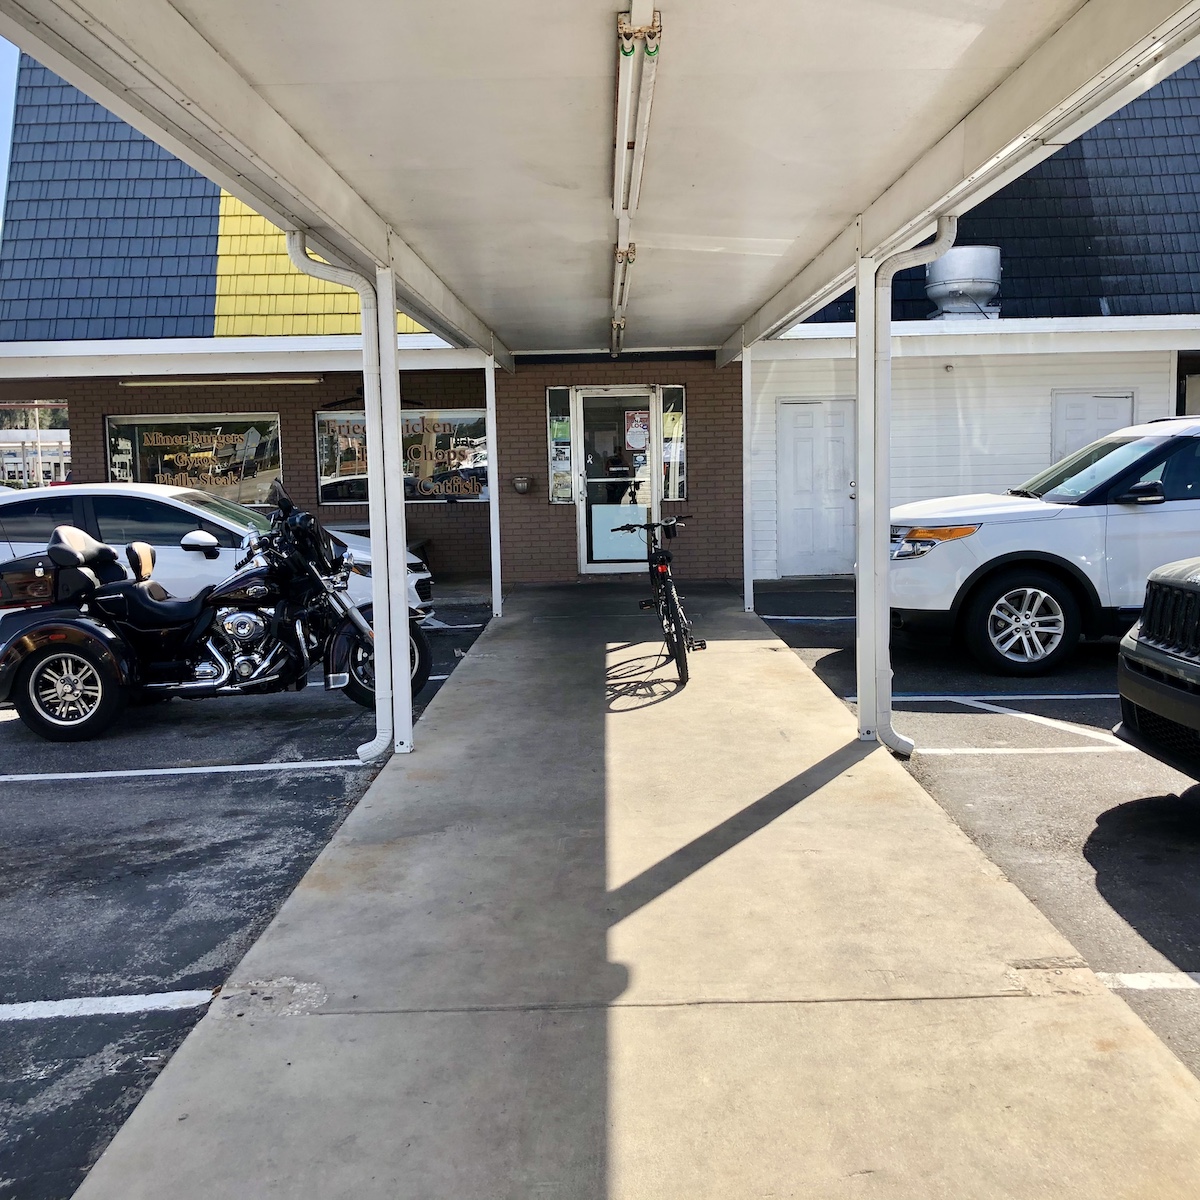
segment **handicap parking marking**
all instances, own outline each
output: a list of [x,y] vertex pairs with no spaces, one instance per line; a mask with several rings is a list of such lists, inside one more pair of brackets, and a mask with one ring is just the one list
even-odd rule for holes
[[0,775],[0,783],[18,783],[126,778],[136,778],[207,774],[233,774],[240,773],[360,768],[377,765],[373,762],[364,762],[356,758],[318,760],[297,760],[265,763],[231,764],[73,772],[42,772]]

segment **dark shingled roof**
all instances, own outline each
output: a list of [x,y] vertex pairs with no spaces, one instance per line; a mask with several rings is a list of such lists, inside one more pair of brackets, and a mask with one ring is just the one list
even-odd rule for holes
[[24,54],[20,57],[11,159],[0,250],[0,341],[211,336],[214,330],[217,230],[220,188]]
[[[962,217],[957,243],[999,245],[1002,255],[1001,318],[1158,315],[1200,313],[1200,62],[1192,62]],[[924,267],[896,277],[894,315],[897,320],[922,320],[934,309],[924,296]],[[853,320],[853,296],[850,292],[809,319],[816,322]]]

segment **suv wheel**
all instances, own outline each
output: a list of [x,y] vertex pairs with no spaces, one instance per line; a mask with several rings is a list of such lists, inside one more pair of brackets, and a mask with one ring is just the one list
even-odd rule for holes
[[1032,568],[1016,568],[996,575],[978,587],[965,607],[963,631],[969,650],[985,669],[1007,675],[1034,675],[1052,671],[1069,655],[1079,640],[1081,625],[1079,606],[1069,587],[1054,575]]

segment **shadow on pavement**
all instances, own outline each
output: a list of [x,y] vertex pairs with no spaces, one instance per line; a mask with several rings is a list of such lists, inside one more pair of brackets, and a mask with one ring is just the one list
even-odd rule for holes
[[1182,972],[1200,971],[1200,787],[1194,787],[1181,794],[1143,798],[1119,805],[1101,814],[1084,847],[1084,856],[1096,871],[1096,889],[1123,919]]

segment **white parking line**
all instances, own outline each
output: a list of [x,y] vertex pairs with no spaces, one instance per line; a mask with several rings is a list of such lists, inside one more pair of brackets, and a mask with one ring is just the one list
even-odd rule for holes
[[979,710],[1000,715],[1010,716],[1059,731],[1089,738],[1110,745],[1124,745],[1108,732],[1096,730],[1070,722],[1063,721],[983,701],[960,698],[957,703]]
[[813,622],[852,622],[857,619],[853,616],[798,616],[776,615],[760,615],[760,619],[767,621],[800,623]]
[[933,748],[917,747],[913,754],[922,756],[979,755],[1033,755],[1066,754],[1123,753],[1139,753],[1134,747],[1117,742],[1112,745],[1097,745],[1062,747],[965,747]]
[[[980,702],[1019,701],[1105,700],[1119,700],[1119,693],[1031,693],[962,695],[958,694],[937,694],[893,693],[893,702],[937,702],[962,700]],[[850,695],[843,698],[848,703],[857,703],[857,695]]]
[[266,763],[154,768],[75,772],[10,774],[0,775],[0,783],[12,783],[123,778],[154,777],[199,774],[226,774],[260,772],[312,770],[335,768],[358,768],[368,765],[356,758],[346,759],[285,761]]
[[1103,984],[1111,989],[1142,990],[1187,990],[1200,989],[1200,972],[1157,972],[1135,973],[1110,973],[1096,972],[1096,976]]
[[105,996],[6,1004],[0,1004],[0,1021],[19,1021],[82,1016],[133,1014],[154,1011],[191,1009],[208,1004],[214,997],[211,989],[138,995]]

